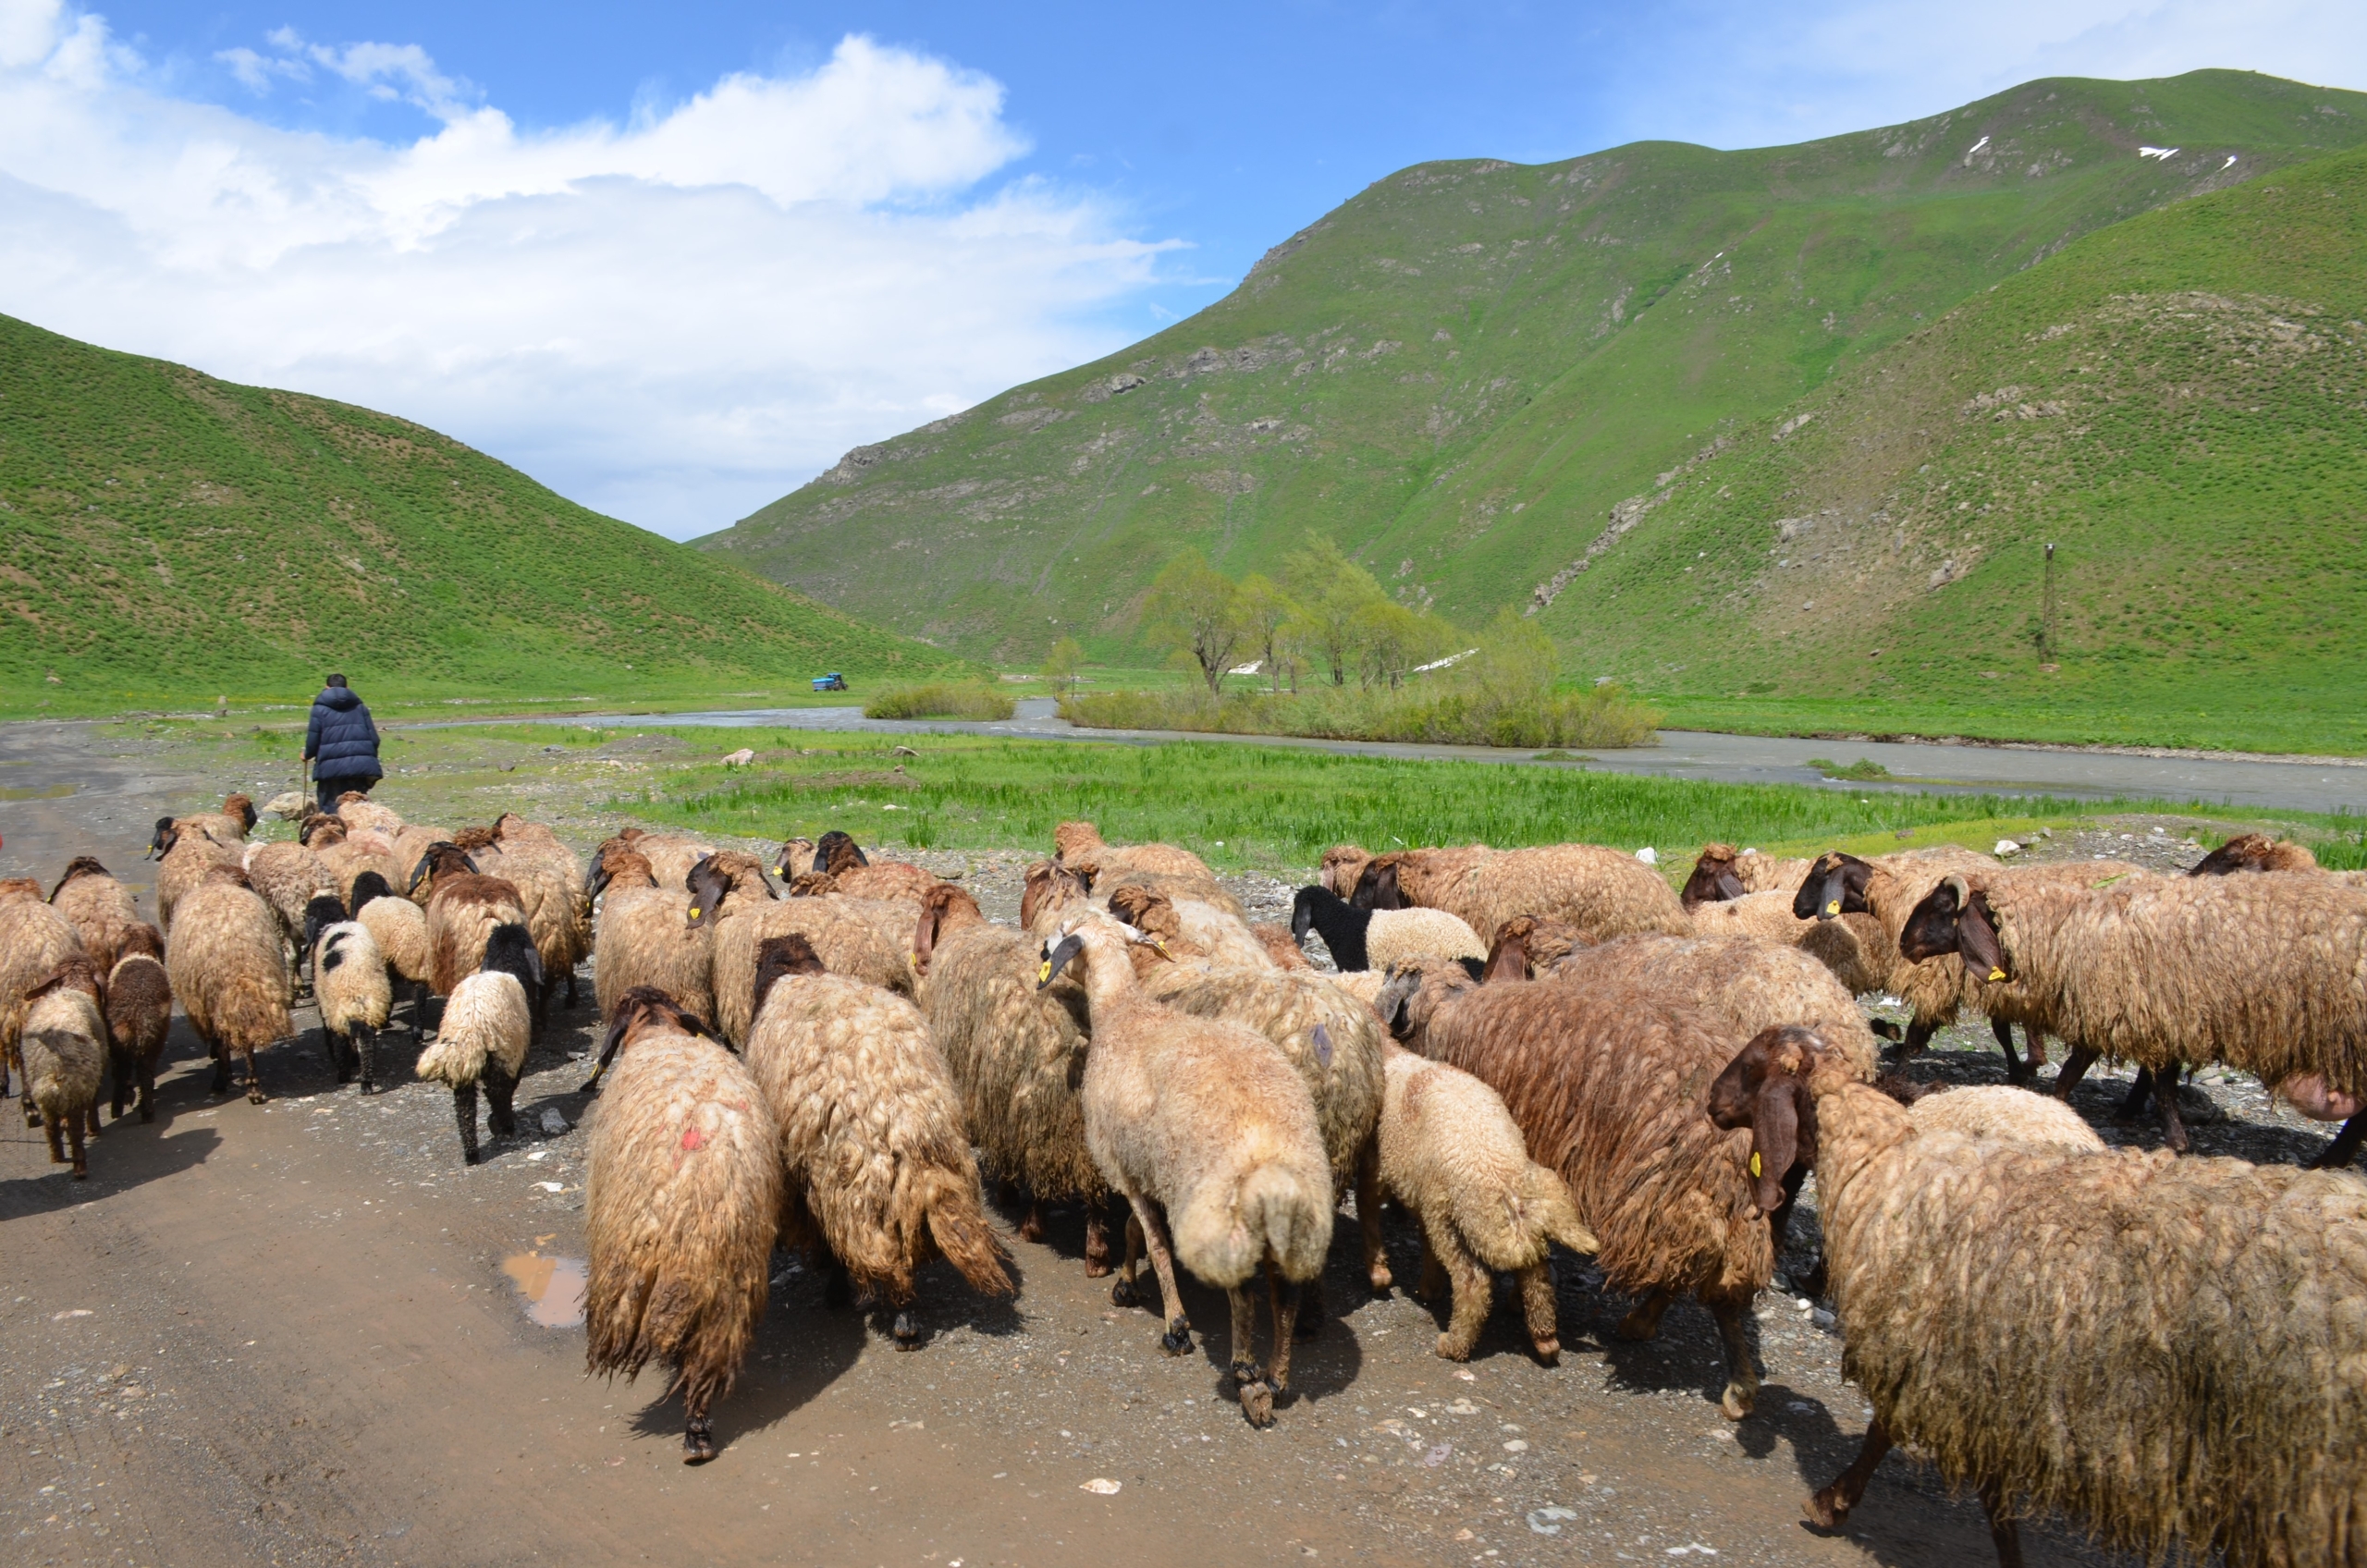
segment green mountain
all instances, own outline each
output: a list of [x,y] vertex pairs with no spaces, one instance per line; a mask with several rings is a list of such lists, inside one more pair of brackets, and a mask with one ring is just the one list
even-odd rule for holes
[[153,703],[311,693],[325,668],[344,668],[374,700],[461,694],[628,697],[800,688],[817,672],[918,673],[955,663],[949,655],[872,627],[718,559],[584,509],[454,440],[399,419],[319,398],[225,383],[178,365],[101,349],[0,315],[0,711],[97,711]]
[[[1131,654],[1140,592],[1170,555],[1196,546],[1227,570],[1271,570],[1310,528],[1332,537],[1403,596],[1476,625],[1503,603],[1541,604],[1577,675],[1596,672],[1592,619],[1602,606],[1588,549],[1629,533],[1659,486],[1753,423],[1857,370],[2005,279],[2042,275],[2084,235],[2367,141],[2367,96],[2230,71],[2150,81],[2042,80],[1927,120],[1791,147],[1730,153],[1647,142],[1544,166],[1486,161],[1421,165],[1387,178],[1268,254],[1232,296],[1110,359],[1044,379],[846,459],[826,475],[699,545],[879,622],[983,656],[1026,659],[1066,633],[1106,658]],[[1726,678],[1663,650],[1620,665],[1658,693]],[[1664,626],[1672,648],[1694,635],[1682,621]]]
[[1775,414],[1738,424],[1622,510],[1588,570],[1569,580],[1544,617],[1581,667],[1653,690],[1692,692],[1691,717],[1797,713],[1802,727],[1923,728],[1935,712],[1970,730],[2070,740],[2144,736],[2159,742],[2367,753],[2367,149],[2340,154],[2114,225],[1981,295]]

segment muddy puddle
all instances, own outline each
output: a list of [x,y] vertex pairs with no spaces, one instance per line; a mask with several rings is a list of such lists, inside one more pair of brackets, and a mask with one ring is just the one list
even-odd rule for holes
[[572,1328],[583,1325],[588,1268],[584,1259],[544,1256],[537,1250],[505,1257],[501,1268],[518,1289],[528,1317],[537,1325],[558,1328]]

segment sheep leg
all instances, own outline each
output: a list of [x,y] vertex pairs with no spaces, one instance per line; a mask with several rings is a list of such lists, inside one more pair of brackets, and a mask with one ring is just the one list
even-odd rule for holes
[[1097,1196],[1086,1200],[1085,1263],[1086,1278],[1099,1278],[1110,1273],[1107,1204],[1105,1198]]
[[1385,1297],[1394,1281],[1388,1262],[1381,1221],[1382,1198],[1380,1180],[1378,1136],[1367,1143],[1357,1157],[1355,1184],[1355,1204],[1366,1267],[1371,1290],[1375,1297]]
[[133,1069],[130,1050],[110,1043],[108,1053],[108,1072],[110,1094],[110,1108],[112,1119],[119,1121],[125,1114],[132,1096]]
[[374,1053],[376,1039],[374,1028],[365,1023],[357,1023],[351,1034],[356,1047],[359,1062],[360,1092],[366,1096],[375,1092],[374,1074]]
[[1661,1318],[1673,1298],[1673,1292],[1665,1287],[1652,1287],[1643,1301],[1622,1319],[1614,1331],[1621,1340],[1634,1341],[1649,1341],[1656,1337]]
[[1329,1315],[1322,1277],[1318,1275],[1304,1286],[1299,1308],[1295,1316],[1295,1334],[1301,1341],[1318,1338]]
[[2026,1072],[2023,1062],[2015,1048],[2011,1023],[2005,1020],[1993,1017],[1990,1022],[1993,1035],[2005,1058],[2005,1071],[2009,1084],[2019,1084],[2024,1082]]
[[2182,1155],[2189,1149],[2189,1142],[2177,1106],[2177,1067],[2173,1063],[2157,1076],[2153,1087],[2153,1099],[2159,1117],[2165,1146]]
[[2085,1073],[2097,1059],[2100,1053],[2083,1046],[2075,1046],[2070,1050],[2056,1078],[2054,1092],[2055,1097],[2067,1101]]
[[851,1305],[853,1299],[853,1288],[851,1275],[842,1261],[832,1256],[829,1260],[826,1276],[824,1297],[826,1307],[834,1310],[843,1310]]
[[2362,1138],[2367,1138],[2367,1112],[2362,1112],[2346,1121],[2336,1137],[2321,1154],[2308,1163],[2307,1170],[2348,1169],[2357,1156]]
[[342,1085],[350,1081],[351,1072],[343,1047],[343,1036],[338,1033],[325,1027],[323,1031],[324,1046],[337,1084]]
[[1728,1419],[1739,1421],[1752,1413],[1760,1381],[1746,1337],[1745,1327],[1747,1313],[1743,1304],[1726,1303],[1711,1305],[1721,1334],[1729,1378],[1720,1399],[1721,1411]]
[[2004,1500],[2002,1489],[1994,1481],[1982,1482],[1979,1489],[1993,1544],[2001,1568],[2024,1568],[2017,1523],[2003,1512]]
[[2030,1076],[2034,1076],[2036,1069],[2047,1064],[2048,1057],[2045,1042],[2045,1032],[2035,1024],[2025,1023],[2024,1029],[2027,1050],[2026,1061]]
[[425,1018],[429,997],[429,986],[425,979],[412,982],[411,1030],[414,1045],[424,1040]]
[[480,1159],[477,1127],[477,1088],[473,1083],[454,1087],[453,1094],[456,1121],[459,1130],[465,1165],[473,1167]]
[[1452,1282],[1452,1305],[1449,1327],[1437,1341],[1436,1354],[1442,1358],[1457,1362],[1468,1360],[1492,1307],[1493,1278],[1443,1221],[1426,1221],[1425,1228],[1432,1256],[1441,1261]]
[[1140,1224],[1130,1212],[1125,1228],[1123,1258],[1119,1280],[1112,1286],[1110,1298],[1113,1305],[1129,1308],[1139,1303],[1139,1293],[1136,1282],[1138,1259],[1143,1239]]
[[1167,1328],[1162,1337],[1162,1347],[1171,1355],[1186,1354],[1191,1349],[1190,1326],[1177,1288],[1170,1243],[1163,1221],[1145,1199],[1129,1193],[1129,1201],[1141,1226],[1145,1243],[1160,1287]]
[[1441,1299],[1441,1292],[1451,1292],[1449,1278],[1437,1254],[1430,1245],[1428,1229],[1425,1225],[1418,1232],[1420,1249],[1418,1299],[1427,1306],[1433,1306]]
[[[1262,1428],[1272,1425],[1272,1391],[1255,1358],[1255,1304],[1245,1280],[1228,1289],[1232,1339],[1229,1371],[1245,1417],[1253,1427]],[[1276,1325],[1277,1335],[1282,1331],[1278,1318]]]
[[684,1399],[686,1415],[683,1463],[687,1464],[703,1464],[715,1458],[717,1452],[714,1440],[706,1390],[703,1388],[685,1390]]
[[1266,1267],[1269,1293],[1269,1310],[1273,1318],[1273,1350],[1269,1382],[1278,1397],[1288,1390],[1296,1316],[1300,1309],[1301,1291],[1299,1285],[1285,1279],[1270,1261]]
[[484,1077],[488,1100],[487,1118],[490,1130],[498,1136],[514,1136],[517,1127],[513,1106],[517,1078],[497,1064],[488,1061]]
[[1044,1222],[1040,1202],[1031,1199],[1025,1214],[1017,1231],[1020,1239],[1029,1242],[1040,1242],[1044,1234]]
[[1823,1529],[1836,1528],[1858,1502],[1869,1481],[1893,1443],[1883,1421],[1877,1416],[1870,1425],[1860,1452],[1840,1476],[1808,1499],[1802,1508],[1809,1520]]
[[137,1107],[140,1121],[144,1123],[153,1122],[155,1060],[143,1054],[137,1059],[138,1088]]
[[2114,1113],[2116,1121],[2125,1121],[2132,1120],[2143,1111],[2149,1099],[2152,1097],[2155,1084],[2154,1075],[2150,1068],[2140,1067],[2132,1082],[2129,1091]]
[[85,1156],[84,1115],[80,1110],[70,1111],[67,1118],[66,1134],[70,1149],[72,1180],[87,1180],[88,1172]]
[[1549,1260],[1542,1259],[1517,1274],[1526,1321],[1535,1353],[1543,1366],[1557,1366],[1559,1350],[1557,1302],[1554,1280]]
[[[38,1107],[32,1107],[35,1115],[41,1118],[40,1124],[46,1134],[51,1164],[67,1163],[67,1157],[62,1141],[63,1125],[55,1119],[42,1115]],[[27,1104],[31,1107],[32,1103],[28,1094]]]
[[259,1071],[252,1049],[242,1051],[246,1072],[247,1098],[251,1104],[260,1105],[265,1103],[266,1098],[260,1081]]

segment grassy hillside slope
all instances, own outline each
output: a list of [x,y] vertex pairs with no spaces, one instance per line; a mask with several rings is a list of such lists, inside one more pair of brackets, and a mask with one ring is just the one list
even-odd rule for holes
[[[1553,582],[1604,533],[1610,513],[1742,423],[1791,402],[1989,287],[2108,224],[2367,139],[2367,97],[2215,70],[2148,82],[2041,80],[1933,119],[1794,147],[1732,153],[1654,142],[1529,168],[1486,161],[1419,165],[1384,179],[1270,253],[1224,301],[1109,360],[1053,376],[846,459],[832,472],[701,545],[859,614],[978,655],[1022,659],[1072,632],[1104,658],[1130,649],[1140,591],[1173,552],[1197,546],[1230,572],[1269,568],[1312,527],[1335,538],[1401,594],[1474,623]],[[2140,145],[2178,149],[2169,160],[2140,156]]]
[[[1730,431],[1725,447],[1651,492],[1653,503],[1544,613],[1582,668],[1697,700],[1672,702],[1678,723],[1790,710],[1797,728],[1907,729],[2357,753],[2367,750],[2367,151],[2310,164],[2109,227],[1999,286],[1779,413]],[[2044,545],[2056,544],[2050,617]]]
[[232,696],[309,696],[325,668],[342,668],[374,701],[462,693],[648,698],[744,689],[795,690],[820,670],[910,675],[956,662],[714,558],[578,507],[460,443],[399,419],[322,399],[224,383],[178,365],[104,350],[0,315],[0,712],[78,712]]

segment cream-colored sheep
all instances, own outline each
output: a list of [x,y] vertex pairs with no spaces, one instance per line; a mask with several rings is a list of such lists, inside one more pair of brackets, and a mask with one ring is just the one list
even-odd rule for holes
[[70,1144],[72,1174],[77,1181],[88,1177],[84,1137],[98,1135],[97,1101],[102,1081],[108,1035],[99,999],[100,982],[88,958],[76,954],[33,989],[28,1002],[20,1037],[27,1104],[38,1109],[44,1128],[52,1163],[67,1163],[68,1157],[60,1138]]
[[392,989],[386,962],[368,925],[357,921],[330,925],[318,935],[312,951],[315,999],[339,1084],[351,1081],[354,1066],[347,1058],[349,1044],[358,1058],[361,1094],[375,1093],[374,1058],[377,1033],[386,1026],[392,1007]]
[[96,860],[86,856],[73,858],[49,896],[48,903],[75,926],[86,952],[101,975],[108,972],[120,953],[122,941],[132,927],[141,925],[132,893]]
[[605,851],[593,877],[592,889],[600,900],[595,929],[595,992],[604,1018],[614,1023],[618,1000],[637,986],[661,990],[677,1005],[701,1020],[713,1020],[717,998],[713,991],[710,932],[693,923],[689,892],[660,888],[645,858],[629,850]]
[[451,1086],[465,1165],[478,1164],[480,1156],[476,1124],[477,1091],[482,1083],[488,1096],[488,1121],[495,1136],[515,1133],[514,1092],[531,1044],[533,1023],[531,997],[538,983],[538,966],[530,934],[520,925],[499,926],[490,940],[484,967],[464,978],[448,1001],[435,1042],[419,1057],[417,1075]]
[[245,883],[244,874],[233,865],[217,867],[182,900],[167,946],[166,965],[172,989],[215,1064],[210,1093],[222,1094],[230,1088],[232,1054],[242,1058],[250,1103],[265,1101],[254,1056],[289,1035],[293,980],[282,947],[277,917]]

